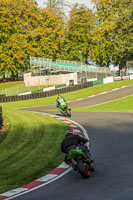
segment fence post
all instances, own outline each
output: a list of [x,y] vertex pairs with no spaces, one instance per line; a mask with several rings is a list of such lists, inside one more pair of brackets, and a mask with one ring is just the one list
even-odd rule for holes
[[2,106],[0,106],[0,130],[3,122],[2,113]]
[[37,92],[39,93],[34,93],[18,96],[7,96],[4,94],[0,95],[0,102],[10,102],[17,101],[26,100],[39,98],[51,96],[56,95],[62,93],[64,93],[78,90],[89,87],[93,86],[93,82],[92,81],[90,82],[84,83],[71,86],[60,88],[57,89],[56,87],[55,89],[50,91],[46,91],[41,93]]

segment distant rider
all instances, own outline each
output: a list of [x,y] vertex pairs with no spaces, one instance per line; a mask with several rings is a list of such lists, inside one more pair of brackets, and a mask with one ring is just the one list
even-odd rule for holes
[[67,130],[65,137],[62,142],[61,145],[61,151],[66,154],[65,157],[65,162],[68,163],[69,163],[70,160],[68,155],[70,150],[73,149],[74,149],[78,146],[80,146],[81,149],[85,152],[86,152],[87,156],[91,163],[91,167],[93,168],[92,170],[94,170],[93,161],[94,162],[93,160],[92,160],[90,151],[86,145],[85,147],[85,143],[88,143],[89,141],[89,140],[85,138],[78,135],[74,135],[73,132],[73,130],[71,129],[69,130]]
[[66,103],[66,101],[59,93],[56,101],[56,105],[59,109],[61,107],[61,103],[64,102]]

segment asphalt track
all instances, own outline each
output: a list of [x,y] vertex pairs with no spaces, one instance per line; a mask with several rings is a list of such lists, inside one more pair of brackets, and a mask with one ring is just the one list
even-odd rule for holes
[[[77,122],[83,126],[88,133],[90,139],[91,149],[92,155],[95,161],[95,167],[96,171],[93,173],[89,179],[83,179],[77,172],[71,171],[67,174],[59,179],[40,188],[13,199],[22,200],[79,200],[83,199],[88,200],[133,200],[133,113],[88,113],[72,112],[72,116],[71,119]],[[98,104],[117,99],[133,94],[133,86],[129,86],[129,87],[118,90],[91,98],[80,100],[82,101],[71,102],[70,105],[72,108],[76,107],[93,105]],[[47,110],[54,108],[55,110],[55,105],[50,107],[45,106],[29,108],[27,110],[59,114],[59,111],[53,112]]]

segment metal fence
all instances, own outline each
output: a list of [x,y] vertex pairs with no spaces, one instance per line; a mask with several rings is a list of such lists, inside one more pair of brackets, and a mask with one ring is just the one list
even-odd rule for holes
[[111,73],[111,72],[110,68],[104,67],[98,67],[91,65],[82,65],[81,63],[77,62],[68,61],[64,60],[57,60],[54,62],[53,63],[52,59],[43,58],[37,57],[30,57],[30,65],[32,70],[38,69],[38,71],[49,69],[53,69],[56,71],[60,71],[77,72],[83,72],[81,71],[89,72],[106,73]]
[[93,82],[88,82],[86,83],[85,83],[74,85],[68,87],[60,88],[53,90],[37,93],[27,94],[28,95],[14,96],[9,96],[1,95],[0,98],[0,102],[9,102],[18,101],[27,100],[39,98],[42,98],[56,95],[60,93],[63,94],[61,93],[65,93],[78,90],[85,88],[87,88],[93,86]]
[[3,122],[2,113],[2,107],[0,105],[0,129],[1,127]]

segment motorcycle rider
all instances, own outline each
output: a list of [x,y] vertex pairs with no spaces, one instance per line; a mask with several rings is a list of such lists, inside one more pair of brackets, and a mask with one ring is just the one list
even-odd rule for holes
[[66,104],[66,101],[59,93],[56,101],[56,106],[59,107],[60,107],[61,102],[59,101],[63,100]]
[[80,149],[81,149],[86,153],[87,157],[89,160],[91,164],[91,170],[94,171],[94,167],[93,162],[94,162],[92,158],[91,159],[91,154],[89,149],[88,149],[86,145],[85,147],[85,143],[89,142],[89,140],[85,138],[78,135],[74,135],[73,132],[73,130],[72,129],[68,130],[67,131],[65,137],[62,142],[61,145],[61,150],[64,154],[65,152],[65,160],[64,160],[68,165],[71,159],[69,157],[69,151],[72,149],[76,149],[76,148],[78,145]]
[[66,104],[66,101],[59,93],[56,101],[56,107],[59,108],[59,109],[62,113],[61,105],[61,102],[65,102]]

